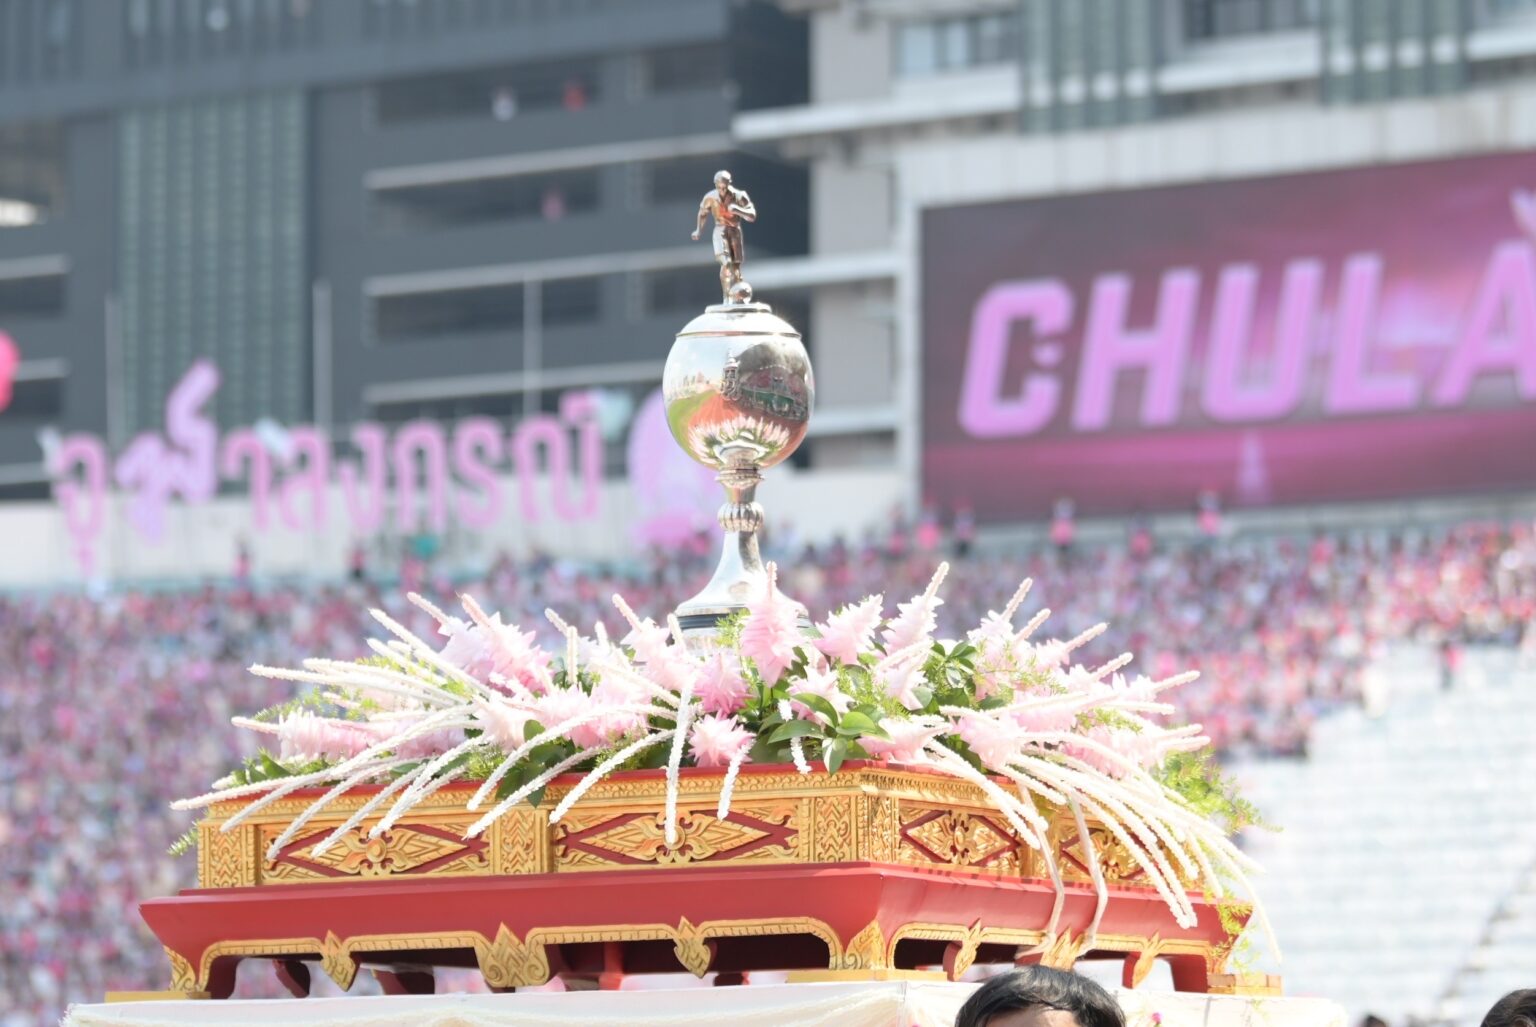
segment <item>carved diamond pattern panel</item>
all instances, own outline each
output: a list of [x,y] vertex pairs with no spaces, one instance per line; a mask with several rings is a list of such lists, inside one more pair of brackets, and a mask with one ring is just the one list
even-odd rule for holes
[[[319,856],[311,850],[330,834],[335,825],[322,827],[288,844],[263,869],[264,881],[287,882],[344,878],[384,878],[406,875],[431,874],[435,876],[490,874],[486,840],[462,838],[464,827],[458,824],[400,823],[373,839],[368,838],[366,828],[355,829]],[[282,825],[263,825],[261,841],[262,852],[282,830]]]
[[989,870],[1008,875],[1020,875],[1022,864],[1022,844],[1002,822],[1002,818],[978,811],[916,807],[903,804],[901,811],[901,845],[899,857],[902,862],[920,865],[939,865]]
[[[1145,872],[1124,844],[1104,827],[1090,827],[1089,836],[1107,884],[1146,884]],[[1068,827],[1062,832],[1058,847],[1064,877],[1070,880],[1091,881],[1091,872],[1079,833],[1075,827]]]
[[717,818],[714,810],[685,809],[678,812],[676,844],[666,845],[664,815],[650,811],[616,812],[610,809],[577,811],[555,826],[556,871],[717,862],[748,863],[780,863],[796,861],[796,840],[801,830],[801,804],[788,801],[771,805],[733,807],[725,821]]

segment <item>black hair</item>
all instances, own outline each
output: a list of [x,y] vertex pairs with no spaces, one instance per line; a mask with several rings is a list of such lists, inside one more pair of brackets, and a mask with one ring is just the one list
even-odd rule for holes
[[1496,1002],[1488,1011],[1482,1021],[1482,1027],[1536,1027],[1536,989],[1525,989],[1511,992]]
[[1124,1015],[1112,996],[1098,984],[1075,973],[1034,965],[1020,968],[995,976],[982,985],[963,1005],[958,1015],[955,1027],[985,1027],[995,1016],[1039,1006],[1071,1013],[1081,1027],[1125,1027]]

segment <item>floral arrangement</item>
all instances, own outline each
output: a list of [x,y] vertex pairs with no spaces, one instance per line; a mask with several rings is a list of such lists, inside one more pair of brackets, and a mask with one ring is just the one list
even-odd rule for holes
[[368,642],[375,655],[359,662],[308,659],[301,669],[251,668],[258,675],[315,686],[300,700],[233,722],[275,741],[204,795],[175,803],[183,811],[235,799],[254,799],[222,825],[226,831],[297,789],[330,786],[271,843],[270,859],[331,802],[356,785],[380,784],[378,793],[314,848],[319,854],[379,813],[369,833],[376,838],[431,793],[456,780],[480,782],[467,807],[484,813],[466,832],[474,838],[519,803],[536,802],[558,775],[585,772],[549,816],[557,824],[594,784],[618,770],[666,768],[665,837],[675,845],[680,767],[723,767],[717,814],[727,818],[737,773],[746,762],[791,764],[806,774],[818,763],[831,773],[852,757],[927,767],[966,780],[982,790],[1024,842],[1042,853],[1061,909],[1065,892],[1039,801],[1068,810],[1076,821],[1099,896],[1095,931],[1108,899],[1086,824],[1093,817],[1129,852],[1182,926],[1196,921],[1186,882],[1195,881],[1214,899],[1252,891],[1246,874],[1255,867],[1228,836],[1254,819],[1250,808],[1232,796],[1211,766],[1199,725],[1169,726],[1163,693],[1196,677],[1192,672],[1160,681],[1123,677],[1130,653],[1093,668],[1072,662],[1073,652],[1106,629],[1103,623],[1067,641],[1032,641],[1050,610],[1014,624],[1031,582],[960,641],[934,639],[944,564],[926,589],[886,617],[881,595],[847,606],[805,631],[799,606],[778,591],[772,566],[763,590],[744,612],[724,624],[716,646],[687,646],[675,617],[663,625],[637,616],[620,596],[614,601],[632,630],[617,643],[601,627],[585,638],[552,611],[547,615],[565,640],[563,654],[544,650],[531,632],[506,624],[464,596],[465,619],[447,614],[416,594],[409,598],[438,622],[441,646],[417,637],[380,610],[373,615],[394,638]]

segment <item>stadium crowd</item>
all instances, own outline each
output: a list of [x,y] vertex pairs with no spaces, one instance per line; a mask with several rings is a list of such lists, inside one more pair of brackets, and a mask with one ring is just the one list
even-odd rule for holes
[[[178,591],[32,594],[0,598],[0,1027],[54,1023],[67,1001],[99,1000],[105,990],[163,988],[167,970],[159,947],[140,922],[135,903],[188,885],[196,874],[193,859],[167,859],[166,847],[188,824],[166,808],[171,798],[194,792],[228,769],[243,742],[228,718],[289,698],[289,687],[246,674],[252,662],[291,664],[309,655],[362,655],[364,638],[376,631],[365,610],[378,604],[426,630],[393,582],[379,585],[360,572],[350,582],[321,586],[237,581]],[[1536,535],[1529,524],[1466,524],[1444,530],[1229,539],[988,553],[957,558],[944,591],[941,628],[957,634],[1003,603],[1025,575],[1038,582],[1028,607],[1052,606],[1049,634],[1064,638],[1102,619],[1112,626],[1085,655],[1092,662],[1129,649],[1154,677],[1192,667],[1204,673],[1178,697],[1187,718],[1201,723],[1226,752],[1302,756],[1313,719],[1340,703],[1386,701],[1366,671],[1378,647],[1406,639],[1435,645],[1451,670],[1458,645],[1490,641],[1536,648]],[[498,560],[478,581],[446,580],[424,566],[407,570],[446,606],[456,591],[471,592],[510,621],[543,626],[546,606],[587,627],[600,617],[616,632],[621,624],[608,598],[620,590],[638,611],[661,615],[692,592],[709,568],[708,544],[685,561],[671,554],[622,571],[539,558]],[[941,556],[939,539],[891,537],[781,555],[782,586],[818,615],[848,600],[883,591],[888,610],[923,588]]]

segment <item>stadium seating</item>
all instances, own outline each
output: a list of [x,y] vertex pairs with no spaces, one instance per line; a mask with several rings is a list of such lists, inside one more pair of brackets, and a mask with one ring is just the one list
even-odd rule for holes
[[1536,966],[1536,895],[1531,891],[1536,845],[1536,799],[1524,783],[1536,779],[1536,703],[1531,703],[1536,667],[1520,667],[1508,648],[1472,652],[1449,689],[1443,689],[1433,654],[1422,646],[1398,646],[1384,660],[1394,693],[1379,717],[1350,709],[1320,722],[1313,732],[1307,761],[1247,761],[1238,770],[1246,792],[1283,831],[1250,833],[1248,848],[1268,869],[1261,888],[1284,951],[1283,973],[1290,993],[1332,997],[1357,1016],[1373,1012],[1394,1024],[1409,1020],[1473,1023],[1494,1000],[1515,986],[1530,986]]

